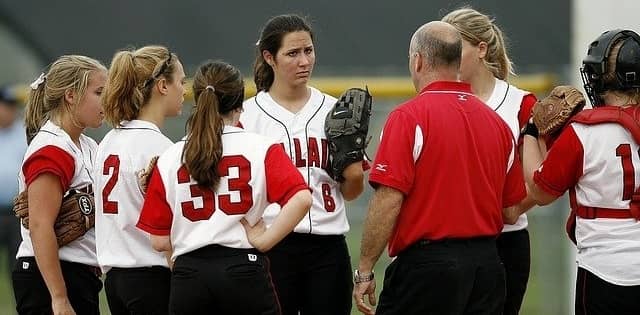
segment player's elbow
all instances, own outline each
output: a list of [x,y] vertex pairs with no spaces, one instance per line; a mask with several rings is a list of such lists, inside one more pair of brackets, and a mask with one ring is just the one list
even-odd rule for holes
[[297,193],[296,196],[299,200],[300,207],[303,209],[305,214],[309,211],[313,203],[313,199],[311,194],[309,190],[304,190]]
[[171,244],[170,237],[168,236],[151,235],[151,243],[154,250],[161,252],[166,251],[170,251],[171,249]]
[[538,206],[543,206],[547,205],[551,203],[557,199],[558,198],[544,191],[537,187],[537,185],[534,185],[534,187],[531,191],[531,197]]

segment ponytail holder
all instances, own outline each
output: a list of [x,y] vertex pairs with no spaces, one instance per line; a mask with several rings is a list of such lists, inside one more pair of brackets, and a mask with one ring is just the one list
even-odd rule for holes
[[40,74],[40,75],[37,79],[30,84],[31,89],[33,90],[37,90],[40,84],[44,83],[46,79],[46,76],[44,72]]
[[207,91],[208,90],[212,90],[210,91],[215,92],[215,88],[213,86],[210,85],[206,86]]

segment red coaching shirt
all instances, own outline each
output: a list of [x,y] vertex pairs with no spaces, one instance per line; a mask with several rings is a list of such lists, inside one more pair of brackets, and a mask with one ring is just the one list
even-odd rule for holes
[[447,238],[465,238],[498,235],[503,227],[502,208],[516,204],[526,196],[522,171],[511,130],[497,114],[473,95],[468,84],[456,82],[434,82],[423,89],[418,96],[401,105],[391,112],[382,133],[381,141],[369,179],[372,186],[385,185],[401,191],[405,197],[389,246],[389,256],[394,256],[419,239],[437,240]]

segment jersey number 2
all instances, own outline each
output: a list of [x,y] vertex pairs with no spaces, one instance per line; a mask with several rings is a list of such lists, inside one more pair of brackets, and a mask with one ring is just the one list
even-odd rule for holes
[[[232,215],[245,214],[253,205],[252,192],[252,188],[249,184],[251,177],[251,172],[250,161],[243,156],[237,155],[233,156],[224,156],[218,165],[218,170],[221,177],[230,176],[229,172],[231,168],[237,168],[238,172],[238,176],[234,178],[228,178],[228,192],[235,191],[239,193],[240,200],[236,202],[232,202],[230,194],[218,194],[218,206],[221,211],[228,215]],[[210,188],[202,187],[196,184],[192,184],[189,186],[191,198],[202,198],[202,207],[196,208],[193,200],[181,202],[182,215],[191,221],[209,220],[215,211],[215,192]],[[178,171],[177,178],[179,184],[191,183],[190,175],[184,164]]]
[[118,205],[117,201],[109,201],[108,198],[116,183],[117,183],[119,171],[120,161],[118,155],[109,155],[104,162],[103,169],[103,175],[107,175],[111,174],[102,192],[103,213],[114,214],[118,214]]
[[[623,172],[623,196],[622,200],[631,200],[632,196],[635,191],[635,170],[632,159],[632,155],[631,148],[630,144],[620,144],[616,149],[616,155],[621,157],[621,161]],[[640,156],[640,148],[638,153]]]

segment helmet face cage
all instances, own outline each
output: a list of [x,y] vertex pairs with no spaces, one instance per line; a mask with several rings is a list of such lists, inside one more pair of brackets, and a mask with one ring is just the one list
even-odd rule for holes
[[602,106],[603,102],[602,98],[599,96],[599,92],[596,92],[596,88],[593,86],[598,83],[597,76],[593,71],[589,65],[585,64],[580,69],[581,76],[583,84],[584,89],[593,107]]
[[583,65],[580,70],[585,91],[594,107],[603,105],[603,101],[600,95],[610,89],[623,89],[636,86],[635,84],[629,85],[626,80],[621,79],[620,73],[616,73],[616,82],[611,82],[608,84],[603,83],[602,76],[608,71],[608,59],[610,50],[614,44],[621,40],[623,41],[634,40],[640,45],[640,36],[631,30],[625,30],[618,29],[605,32],[590,44],[587,55],[583,60]]

